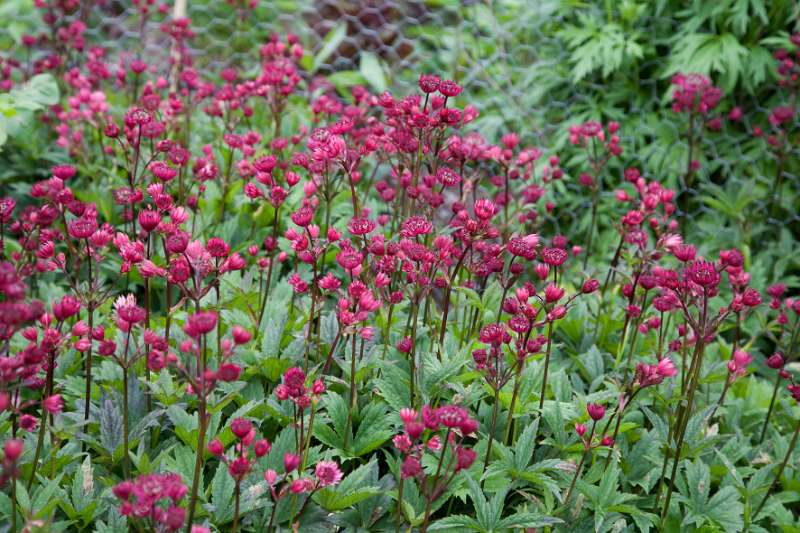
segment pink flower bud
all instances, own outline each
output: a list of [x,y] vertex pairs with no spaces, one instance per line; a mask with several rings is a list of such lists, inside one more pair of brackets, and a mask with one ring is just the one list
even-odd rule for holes
[[285,472],[288,474],[298,468],[300,464],[301,460],[300,456],[295,454],[289,453],[288,452],[284,454],[284,460],[283,458]]
[[208,443],[207,448],[210,453],[215,456],[221,456],[224,452],[224,447],[221,441],[217,437]]
[[51,414],[56,414],[60,413],[63,409],[64,404],[62,398],[59,394],[55,394],[45,399],[43,403],[43,407]]
[[254,443],[254,452],[257,457],[261,457],[265,455],[270,452],[271,448],[271,444],[265,439],[260,439]]
[[240,345],[249,342],[252,338],[252,334],[248,331],[240,326],[234,326],[232,329],[232,335],[235,343]]
[[22,440],[18,439],[10,439],[5,442],[4,447],[4,458],[6,462],[14,463],[18,460],[22,453],[24,448],[24,444]]
[[587,407],[587,412],[591,418],[595,421],[599,421],[604,417],[605,413],[605,408],[601,405],[592,403],[588,403],[586,409]]

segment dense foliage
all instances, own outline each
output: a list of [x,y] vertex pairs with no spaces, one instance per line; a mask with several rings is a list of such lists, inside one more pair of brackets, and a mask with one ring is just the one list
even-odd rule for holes
[[[681,11],[667,2],[569,10],[554,3],[534,42],[541,43],[526,70],[512,70],[513,52],[481,74],[496,83],[531,88],[527,97],[498,110],[492,85],[470,85],[444,74],[451,62],[513,48],[530,35],[468,36],[454,48],[449,29],[414,28],[432,58],[393,90],[384,58],[363,49],[358,70],[321,74],[347,37],[347,26],[334,26],[314,54],[292,33],[247,41],[249,17],[264,16],[256,1],[223,4],[237,19],[230,66],[215,70],[196,50],[211,41],[189,18],[172,18],[169,7],[135,1],[141,42],[154,32],[165,54],[116,51],[90,39],[91,8],[73,0],[37,1],[42,26],[21,33],[0,59],[0,132],[2,193],[0,197],[0,524],[12,531],[479,531],[792,531],[800,527],[797,439],[800,434],[800,320],[794,143],[800,35],[788,32],[792,6],[758,1],[699,3]],[[527,11],[503,1],[497,11],[480,3],[457,12],[491,27],[517,13],[521,33]],[[543,98],[566,98],[567,91],[584,91],[585,99],[566,107],[536,106]],[[665,47],[671,51],[667,63],[652,66]]]

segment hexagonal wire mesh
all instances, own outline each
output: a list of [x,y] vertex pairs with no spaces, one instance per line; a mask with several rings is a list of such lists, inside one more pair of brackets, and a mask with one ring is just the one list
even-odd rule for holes
[[[567,50],[554,31],[560,21],[555,2],[482,2],[466,0],[261,0],[253,10],[246,7],[247,0],[208,1],[186,0],[186,13],[196,34],[189,45],[195,64],[202,73],[215,73],[224,67],[252,67],[260,45],[271,32],[295,32],[315,55],[325,48],[332,32],[343,32],[343,39],[315,70],[320,73],[358,72],[366,54],[378,58],[383,73],[398,94],[413,91],[419,72],[437,72],[457,79],[482,111],[479,129],[491,141],[510,128],[523,133],[526,141],[552,147],[565,145],[567,126],[577,121],[575,109],[594,105],[586,93],[603,94],[605,86],[584,83],[579,91],[572,83]],[[625,166],[640,166],[651,174],[666,173],[681,192],[688,190],[680,168],[686,163],[669,158],[672,148],[655,142],[637,146],[641,139],[658,139],[662,128],[681,128],[676,121],[653,121],[654,104],[667,114],[668,79],[638,79],[638,98],[631,102],[612,102],[617,114],[637,118],[637,136],[626,136],[622,130]],[[153,64],[168,64],[155,60],[169,55],[169,40],[158,28],[163,16],[153,16],[143,21],[133,3],[111,0],[90,9],[82,8],[75,13],[88,24],[87,41],[107,48],[123,60],[139,53]],[[756,158],[770,157],[769,152],[745,146],[724,131],[704,139],[702,145],[708,164],[721,179],[718,194],[729,195],[732,203],[759,183],[764,190],[771,190],[775,177],[752,172]],[[800,218],[795,207],[775,218],[770,216],[772,199],[768,195],[747,205],[746,219],[767,219],[774,227],[789,228],[795,241],[800,233]],[[40,15],[31,6],[0,30],[0,42],[35,29]],[[648,21],[655,34],[671,30],[678,24],[667,18]],[[797,192],[800,178],[784,169],[784,191]],[[764,116],[769,113],[754,100],[740,103]],[[704,212],[717,207],[711,202],[697,202],[692,209]],[[705,233],[726,233],[727,229],[715,227],[713,217]],[[647,64],[640,66],[640,72],[654,71]]]

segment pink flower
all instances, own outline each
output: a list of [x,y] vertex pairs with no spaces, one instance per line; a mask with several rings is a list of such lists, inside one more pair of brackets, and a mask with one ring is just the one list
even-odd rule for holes
[[676,375],[678,371],[671,359],[669,357],[665,357],[658,361],[657,370],[658,374],[664,377],[671,377]]
[[587,407],[587,412],[591,418],[595,421],[599,421],[604,417],[605,413],[605,408],[601,405],[592,403],[588,403],[586,409]]
[[404,479],[415,477],[422,472],[422,466],[419,461],[419,460],[412,456],[407,456],[403,462],[401,466],[401,477]]
[[248,420],[241,418],[237,418],[231,422],[230,426],[231,430],[237,438],[241,440],[248,436],[253,429],[252,423]]
[[62,397],[58,393],[45,399],[43,403],[45,410],[52,414],[58,414],[63,410],[64,404]]
[[185,333],[192,338],[197,338],[212,331],[215,327],[217,323],[217,314],[213,311],[208,311],[204,312],[199,312],[190,316],[183,328]]
[[332,461],[320,461],[316,466],[315,473],[319,486],[324,487],[335,485],[341,481],[343,475],[337,464]]
[[252,334],[248,331],[240,326],[234,326],[232,329],[232,335],[235,343],[239,345],[245,344],[251,340]]
[[224,452],[224,447],[221,441],[217,437],[208,443],[207,448],[210,453],[215,456],[221,456]]

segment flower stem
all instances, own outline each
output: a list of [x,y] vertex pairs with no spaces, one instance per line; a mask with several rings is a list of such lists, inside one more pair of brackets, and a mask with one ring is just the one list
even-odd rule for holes
[[398,496],[396,514],[396,532],[399,533],[403,520],[403,514],[402,510],[403,498],[404,480],[401,473],[398,488]]
[[512,430],[514,423],[514,414],[521,384],[521,373],[522,373],[525,361],[522,357],[517,361],[514,385],[510,404],[509,408],[508,421],[506,426],[506,430],[504,438],[504,442],[508,445],[510,445],[513,439],[512,434]]
[[499,384],[496,383],[494,389],[494,399],[491,420],[488,435],[488,442],[483,468],[484,473],[488,466],[490,460],[496,427],[497,418],[500,400],[499,399],[500,389]]
[[[39,460],[43,447],[48,420],[47,411],[42,403],[42,409],[39,432],[37,442],[37,446],[35,452],[34,459],[32,463],[32,470],[27,485],[27,489],[29,492],[35,477]],[[52,350],[48,356],[48,365],[46,379],[46,388],[43,400],[49,396],[52,392],[52,385],[55,360],[54,354]]]
[[130,478],[129,449],[129,416],[128,393],[128,370],[127,365],[123,367],[123,449],[123,470],[125,479]]
[[789,461],[798,441],[798,435],[800,435],[800,421],[798,421],[797,426],[794,432],[785,456],[772,483],[758,506],[752,515],[751,520],[755,520],[755,519],[765,504],[771,492],[775,487],[777,485],[784,470]]
[[764,421],[760,435],[759,444],[763,443],[769,423],[770,418],[774,408],[777,396],[780,386],[781,378],[780,374],[777,374],[769,407],[766,415]]
[[349,443],[349,438],[352,431],[352,417],[355,410],[357,401],[356,386],[356,336],[353,334],[352,339],[350,379],[350,394],[348,414],[345,429],[344,442],[343,449],[346,450]]
[[692,362],[692,369],[690,369],[690,379],[688,389],[688,397],[685,405],[680,409],[676,420],[675,443],[675,455],[670,477],[670,481],[661,515],[662,524],[667,516],[671,499],[675,486],[675,479],[680,461],[681,451],[685,436],[685,430],[692,412],[695,393],[699,385],[699,376],[702,365],[702,361],[704,350],[703,340],[699,337],[696,341],[695,351]]
[[[196,391],[198,402],[198,435],[194,471],[190,501],[188,509],[188,517],[186,533],[191,533],[191,529],[197,503],[199,486],[203,463],[205,446],[205,436],[207,423],[206,414],[205,356],[200,354],[198,349],[197,362],[197,371],[196,373],[198,381]],[[203,336],[203,351],[205,351],[207,344],[207,337]]]
[[591,444],[596,428],[596,421],[593,420],[592,426],[589,437],[580,461],[577,466],[569,488],[564,499],[564,507],[568,506],[571,496],[584,464],[586,458],[591,448]]
[[233,523],[231,529],[231,533],[236,533],[238,528],[239,515],[240,509],[240,482],[241,481],[237,480],[235,486],[234,498],[235,502]]
[[429,523],[432,504],[437,495],[437,486],[447,448],[449,441],[449,437],[451,433],[451,428],[448,428],[445,438],[442,444],[442,452],[440,456],[430,492],[427,496],[423,523],[420,529],[421,533],[426,533]]

